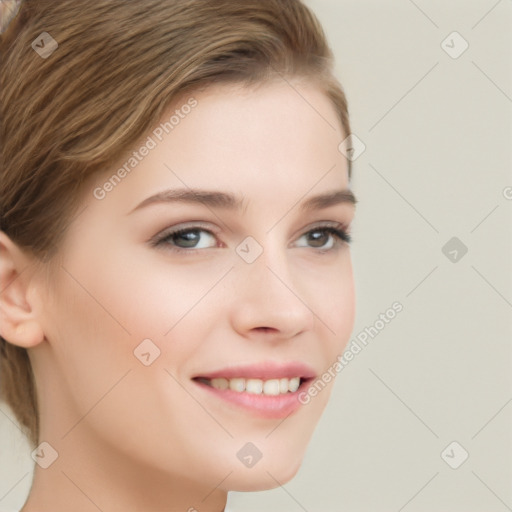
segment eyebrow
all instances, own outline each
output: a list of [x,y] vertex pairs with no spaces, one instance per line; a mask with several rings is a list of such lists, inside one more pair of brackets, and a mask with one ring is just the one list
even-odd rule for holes
[[343,190],[338,190],[313,196],[309,198],[301,204],[300,209],[304,211],[327,208],[333,206],[340,204],[349,204],[354,205],[357,203],[357,199],[351,190],[347,189],[341,189]]
[[[147,206],[164,203],[180,203],[202,204],[208,207],[213,208],[235,210],[243,210],[244,198],[223,192],[188,188],[186,189],[168,189],[153,195],[145,199],[129,212],[130,214]],[[301,203],[300,208],[301,211],[308,211],[317,209],[321,209],[340,204],[350,204],[355,205],[357,200],[352,192],[348,189],[341,189],[313,196]]]

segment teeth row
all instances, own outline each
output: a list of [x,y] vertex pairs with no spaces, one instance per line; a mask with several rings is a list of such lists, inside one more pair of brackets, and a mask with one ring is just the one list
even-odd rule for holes
[[234,378],[230,379],[222,378],[215,378],[210,381],[211,386],[217,389],[224,390],[229,389],[238,392],[244,392],[255,394],[262,394],[275,396],[281,394],[285,394],[289,392],[295,392],[299,388],[300,382],[300,377],[289,378],[273,379],[264,381],[260,379],[254,379]]

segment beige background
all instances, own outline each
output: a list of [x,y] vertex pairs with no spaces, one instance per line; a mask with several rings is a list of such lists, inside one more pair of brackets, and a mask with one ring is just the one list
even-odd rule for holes
[[[358,292],[358,310],[354,337],[373,323],[397,300],[404,308],[341,373],[331,402],[319,425],[297,478],[280,489],[258,493],[230,495],[230,509],[239,512],[347,512],[504,512],[512,510],[512,242],[512,0],[394,0],[308,0],[324,26],[337,58],[337,71],[349,98],[353,132],[367,147],[354,163],[353,189],[360,200],[355,226],[353,251]],[[19,510],[28,490],[32,466],[29,452],[5,405],[0,407],[0,512]],[[455,31],[470,45],[457,59],[448,55],[464,48]],[[458,246],[441,250],[452,237],[458,237]],[[465,451],[470,455],[456,470],[449,467],[460,462]],[[459,444],[446,450],[443,460],[441,453],[453,440]],[[469,250],[461,258],[461,242]]]

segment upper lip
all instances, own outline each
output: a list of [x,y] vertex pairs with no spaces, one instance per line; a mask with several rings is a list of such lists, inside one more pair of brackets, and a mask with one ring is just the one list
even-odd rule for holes
[[198,374],[193,378],[203,378],[207,379],[220,378],[224,378],[228,379],[235,378],[248,378],[265,380],[283,378],[288,378],[299,377],[303,379],[307,379],[314,378],[316,374],[312,368],[305,364],[300,362],[279,363],[277,362],[268,361],[255,364],[248,365],[230,366],[225,368],[210,372]]

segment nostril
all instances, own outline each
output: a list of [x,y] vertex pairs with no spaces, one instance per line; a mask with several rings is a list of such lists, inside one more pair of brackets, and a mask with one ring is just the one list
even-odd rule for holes
[[270,332],[277,331],[277,329],[276,328],[268,327],[256,327],[255,330],[257,330],[261,332]]

